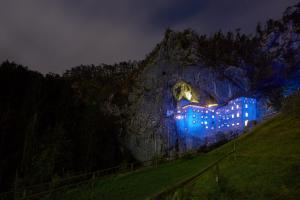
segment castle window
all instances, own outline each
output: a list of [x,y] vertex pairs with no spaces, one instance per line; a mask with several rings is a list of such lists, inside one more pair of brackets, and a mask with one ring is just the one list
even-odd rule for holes
[[240,116],[238,112],[237,115],[238,118]]
[[245,108],[248,108],[248,104],[245,104]]
[[182,117],[181,115],[177,115],[176,118],[177,119],[179,120],[183,118]]
[[234,118],[234,114],[232,114],[232,118]]
[[245,126],[249,125],[248,124],[248,120],[245,120]]
[[248,112],[246,112],[245,115],[245,117],[248,117]]

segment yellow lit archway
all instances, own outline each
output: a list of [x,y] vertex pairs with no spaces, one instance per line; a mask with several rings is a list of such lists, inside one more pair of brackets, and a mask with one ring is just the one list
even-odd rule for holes
[[192,88],[189,84],[183,81],[179,81],[173,86],[172,91],[174,98],[178,101],[182,100],[180,99],[185,99],[190,101],[193,102],[197,103],[199,102],[197,98],[195,93]]

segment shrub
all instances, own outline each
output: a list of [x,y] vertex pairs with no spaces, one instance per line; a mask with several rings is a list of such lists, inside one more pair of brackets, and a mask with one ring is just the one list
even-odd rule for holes
[[285,98],[283,101],[282,112],[288,114],[295,114],[299,115],[300,111],[300,91],[298,91],[293,94],[293,95],[286,97]]
[[183,153],[182,159],[189,160],[193,159],[195,157],[195,153],[193,152],[188,152],[184,154]]

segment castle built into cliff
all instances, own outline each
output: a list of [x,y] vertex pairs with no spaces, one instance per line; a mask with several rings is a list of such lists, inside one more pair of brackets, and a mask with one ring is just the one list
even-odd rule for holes
[[256,99],[252,98],[244,97],[240,97],[230,101],[225,105],[220,106],[216,104],[205,105],[205,106],[185,100],[179,102],[175,116],[176,124],[178,132],[182,136],[199,138],[200,139],[213,138],[217,133],[222,132],[224,133],[229,132],[240,132],[246,127],[253,121],[256,121],[257,117],[257,103]]

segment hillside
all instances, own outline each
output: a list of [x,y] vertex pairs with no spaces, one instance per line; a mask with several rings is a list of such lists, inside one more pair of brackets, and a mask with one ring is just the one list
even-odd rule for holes
[[[171,92],[171,87],[182,80],[188,83],[193,89],[202,105],[206,105],[211,101],[220,104],[225,103],[237,97],[244,96],[252,97],[257,99],[259,112],[262,116],[269,111],[280,108],[281,100],[286,93],[290,94],[290,90],[284,94],[283,88],[296,70],[300,68],[300,62],[299,58],[300,46],[299,26],[300,6],[292,6],[289,12],[285,12],[283,18],[276,20],[270,20],[263,26],[258,27],[254,36],[242,34],[238,31],[225,33],[221,31],[209,36],[201,35],[190,29],[182,31],[167,30],[163,39],[142,63],[141,67],[135,77],[134,84],[128,95],[128,108],[125,112],[127,119],[125,126],[128,134],[125,134],[124,140],[126,145],[136,159],[141,160],[147,160],[158,155],[172,155],[176,153],[185,151],[185,140],[178,135],[173,118],[167,115],[168,111],[176,110],[176,102]],[[295,77],[291,83],[295,86],[299,77]]]
[[172,93],[172,87],[182,80],[193,89],[202,106],[214,102],[222,105],[240,96],[255,98],[258,103],[258,121],[266,114],[280,109],[283,97],[292,93],[300,88],[300,3],[287,9],[280,19],[271,19],[264,24],[258,26],[251,36],[244,34],[238,30],[226,32],[220,31],[210,35],[201,35],[190,29],[178,31],[167,29],[161,40],[151,52],[144,59],[113,64],[81,65],[73,67],[61,75],[53,74],[43,74],[30,70],[24,66],[7,61],[3,62],[0,66],[0,135],[0,192],[23,189],[28,186],[69,178],[77,174],[99,170],[134,162],[141,162],[159,157],[171,157],[186,151],[186,138],[181,136],[177,130],[174,118],[178,102]]
[[215,168],[211,169],[189,184],[170,195],[170,199],[266,199],[295,199],[300,193],[300,158],[300,95],[299,93],[285,101],[285,106],[283,112],[277,116],[256,127],[251,131],[237,139],[220,147],[209,153],[195,157],[189,160],[181,160],[154,168],[150,168],[132,173],[120,175],[97,182],[93,187],[87,186],[48,196],[46,199],[55,197],[59,199],[144,199],[156,193],[185,179],[200,171],[217,159],[221,157],[232,150],[234,141],[236,144],[237,153],[235,159],[233,155],[221,162],[219,166],[219,187],[215,181]]
[[[249,133],[236,140],[237,148],[237,154],[236,159],[232,156],[219,164],[219,185],[216,184],[215,177],[216,173],[215,168],[209,171],[179,190],[170,196],[176,196],[180,199],[278,199],[297,199],[300,194],[300,123],[300,94],[299,92],[293,97],[285,102],[285,110],[281,114],[259,126]],[[233,141],[210,153],[210,155],[215,155],[230,150]]]

